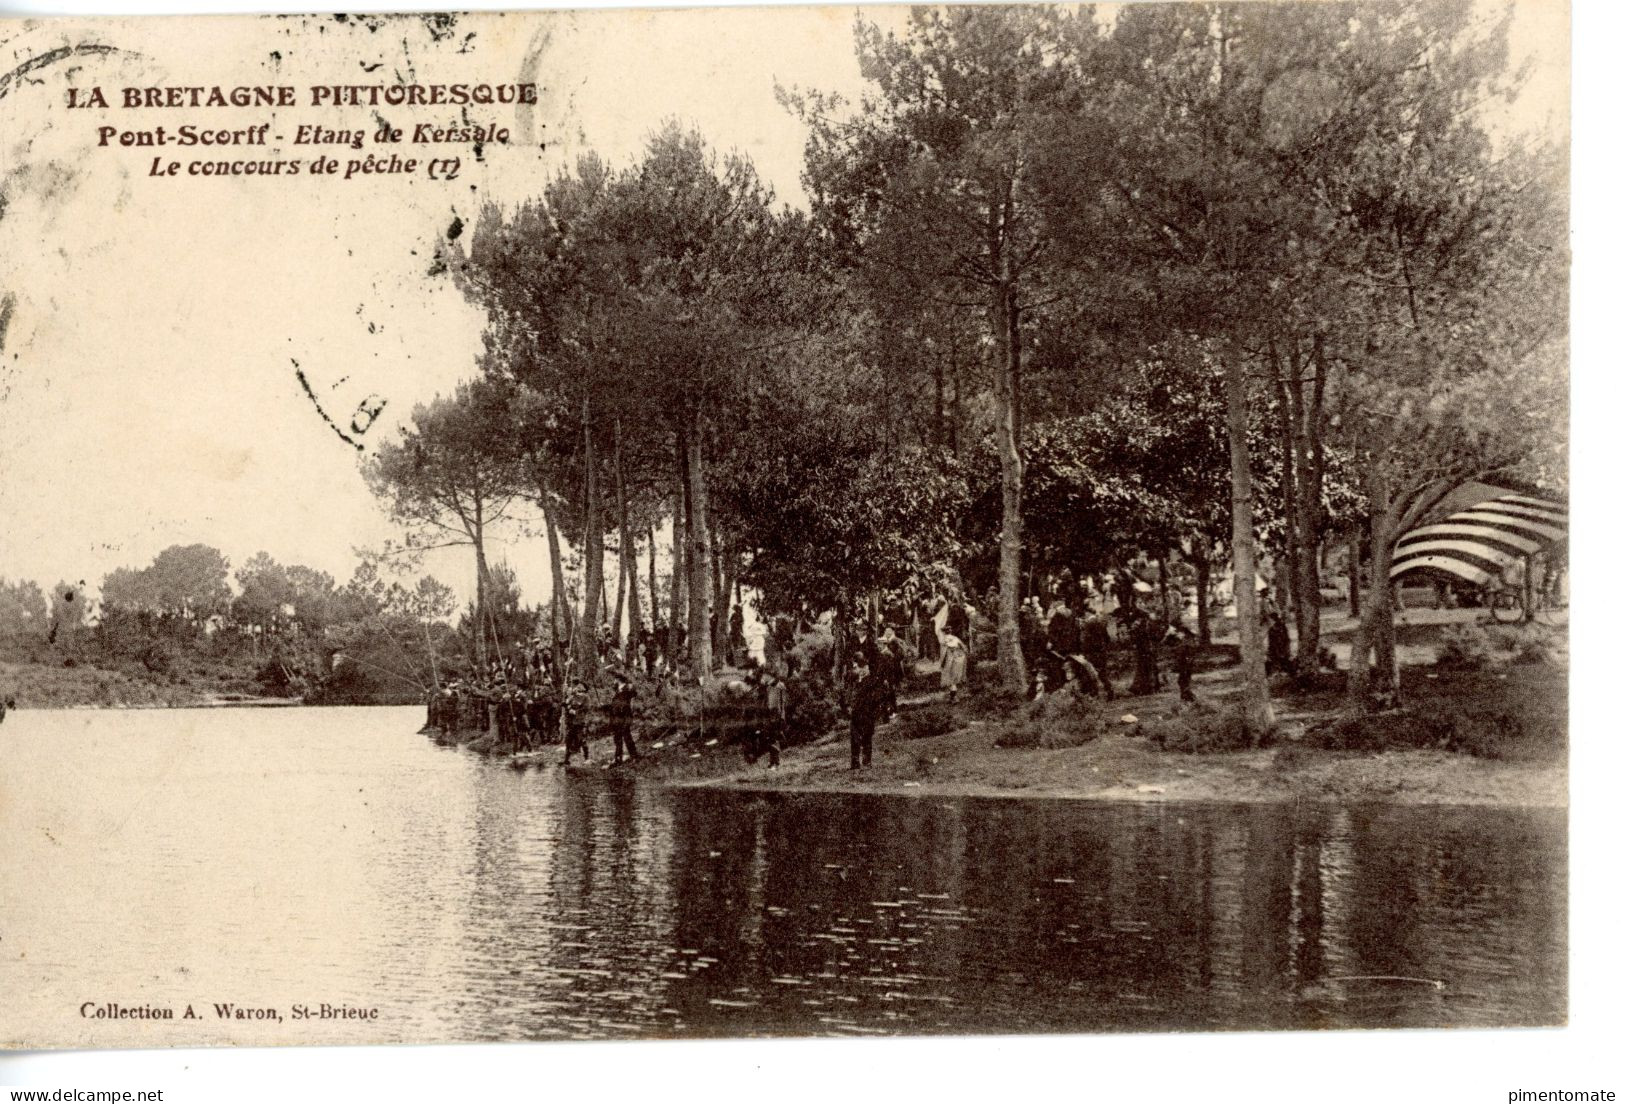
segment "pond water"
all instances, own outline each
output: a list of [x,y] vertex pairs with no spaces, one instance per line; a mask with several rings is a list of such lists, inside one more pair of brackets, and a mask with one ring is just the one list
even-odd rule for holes
[[[0,1042],[33,1039],[92,1046],[216,1042],[469,1041],[607,1037],[1030,1032],[1553,1024],[1566,1019],[1566,820],[1561,810],[1138,804],[672,790],[611,773],[510,768],[417,736],[419,709],[316,709],[15,712],[1,731]],[[152,1021],[94,1017],[103,1006],[194,1008],[199,1020]],[[377,1008],[376,1020],[292,1020],[294,1005]],[[215,1003],[277,1009],[282,1022],[219,1020]]]

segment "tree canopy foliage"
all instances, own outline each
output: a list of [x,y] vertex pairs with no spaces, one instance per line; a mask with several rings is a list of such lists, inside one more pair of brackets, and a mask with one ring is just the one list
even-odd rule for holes
[[668,123],[628,166],[586,155],[516,208],[489,207],[445,238],[436,266],[487,312],[479,379],[417,415],[404,440],[371,461],[374,484],[416,536],[472,544],[487,582],[479,529],[517,499],[537,511],[554,570],[545,626],[587,663],[598,624],[660,627],[698,675],[714,669],[747,586],[761,611],[858,616],[880,596],[993,587],[1001,681],[1023,685],[1016,606],[1051,573],[1106,574],[1138,556],[1192,561],[1205,593],[1212,570],[1234,575],[1251,725],[1268,722],[1253,582],[1268,561],[1292,607],[1303,664],[1318,661],[1320,569],[1329,542],[1351,540],[1370,560],[1354,697],[1369,694],[1364,664],[1392,665],[1385,564],[1398,535],[1451,485],[1495,475],[1561,491],[1566,311],[1564,148],[1494,132],[1489,121],[1518,85],[1507,59],[1507,19],[1465,0],[1396,0],[1390,3],[1132,5],[1119,10],[973,6],[915,10],[901,35],[857,20],[854,47],[868,90],[854,104],[815,89],[781,89],[783,105],[807,127],[805,213],[780,205],[746,158],[714,152],[699,133]]

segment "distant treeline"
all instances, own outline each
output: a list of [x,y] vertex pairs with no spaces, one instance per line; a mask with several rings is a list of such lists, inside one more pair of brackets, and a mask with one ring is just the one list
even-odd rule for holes
[[[455,623],[456,603],[450,589],[427,575],[408,585],[383,577],[375,563],[365,559],[343,586],[326,573],[303,565],[282,565],[262,551],[233,573],[225,555],[206,544],[167,547],[145,568],[120,568],[108,574],[93,594],[83,583],[58,583],[49,595],[34,581],[0,579],[0,657],[21,662],[78,663],[130,670],[156,680],[217,683],[230,691],[313,697],[325,701],[418,701],[442,669],[468,668],[472,636],[467,612]],[[522,609],[511,571],[498,564],[497,607],[516,633],[535,621],[535,612]]]

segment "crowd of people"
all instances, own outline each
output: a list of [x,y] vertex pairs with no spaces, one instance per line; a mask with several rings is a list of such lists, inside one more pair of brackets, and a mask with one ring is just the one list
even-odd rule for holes
[[[730,625],[731,657],[743,673],[721,680],[709,705],[700,691],[701,726],[738,744],[752,763],[765,757],[776,767],[789,730],[792,681],[821,685],[847,713],[852,769],[871,763],[875,729],[897,714],[899,698],[917,659],[928,677],[932,664],[945,701],[955,703],[967,689],[975,634],[992,629],[963,598],[935,596],[840,624],[830,659],[804,667],[798,644],[814,627],[785,618],[770,619],[763,659],[747,656],[741,616]],[[593,688],[538,638],[509,649],[472,677],[457,677],[429,694],[427,728],[446,734],[458,730],[494,734],[493,747],[518,752],[561,743],[565,762],[590,755],[588,736],[601,731],[613,739],[615,764],[639,758],[634,729],[639,688],[658,701],[673,702],[672,689],[685,683],[680,639],[654,624],[618,644],[607,628],[598,637],[603,678]],[[1114,641],[1132,655],[1132,677],[1125,693],[1136,697],[1164,689],[1164,656],[1169,658],[1181,698],[1190,702],[1197,649],[1194,635],[1179,620],[1134,601],[1126,582],[1111,612],[1099,591],[1064,580],[1023,601],[1016,618],[1033,701],[1061,693],[1111,702],[1120,694],[1111,672]],[[1266,611],[1271,667],[1291,662],[1283,619]],[[678,711],[644,724],[680,728],[685,721]]]
[[[627,663],[617,648],[600,648],[601,674],[595,688],[579,675],[571,658],[556,661],[554,651],[537,638],[509,650],[470,677],[455,677],[426,693],[426,730],[448,736],[456,732],[474,732],[494,738],[490,748],[514,753],[536,751],[547,745],[563,745],[565,765],[578,756],[590,759],[590,737],[599,731],[613,739],[613,766],[639,758],[634,728],[640,680],[653,696],[670,701],[683,680],[680,666],[668,659],[664,644],[638,647],[661,635],[655,630],[628,642],[627,653],[647,657],[643,666]],[[702,703],[701,723],[737,736],[751,762],[764,755],[777,767],[787,720],[787,688],[784,680],[757,663],[742,678],[726,682],[707,718]],[[673,715],[664,722],[680,728],[681,718]]]
[[[1029,678],[1028,697],[1036,702],[1060,693],[1109,701],[1119,696],[1110,668],[1114,641],[1126,644],[1133,661],[1129,695],[1153,694],[1164,688],[1164,657],[1170,660],[1181,699],[1194,702],[1193,679],[1198,651],[1195,635],[1178,620],[1134,601],[1132,578],[1109,580],[1119,593],[1110,614],[1104,596],[1092,587],[1065,577],[1046,581],[1047,603],[1037,594],[1027,598],[1018,611],[1019,641]],[[931,598],[919,604],[917,614],[897,625],[882,617],[875,632],[863,620],[854,626],[846,660],[845,685],[852,770],[871,762],[875,728],[895,714],[906,665],[901,629],[923,663],[938,662],[942,695],[951,705],[964,693],[970,666],[976,609],[957,599]],[[980,632],[993,631],[984,620]]]

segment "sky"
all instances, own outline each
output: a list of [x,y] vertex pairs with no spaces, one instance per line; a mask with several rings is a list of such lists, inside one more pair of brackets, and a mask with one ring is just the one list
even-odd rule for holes
[[[360,550],[400,535],[362,482],[356,451],[328,428],[300,381],[341,425],[363,401],[385,401],[365,441],[392,434],[413,407],[474,373],[482,318],[448,282],[427,276],[434,242],[454,217],[470,218],[482,202],[521,200],[587,147],[624,164],[667,117],[693,124],[719,148],[747,153],[784,201],[799,205],[804,129],[775,101],[775,83],[857,94],[862,87],[851,45],[854,8],[737,8],[720,11],[608,11],[466,18],[452,38],[435,44],[419,20],[370,25],[319,18],[0,23],[0,70],[64,43],[101,42],[118,51],[43,67],[0,99],[0,292],[16,296],[0,370],[0,577],[97,582],[114,567],[144,564],[168,544],[202,542],[222,548],[235,568],[259,551],[348,578]],[[415,176],[317,180],[151,178],[152,149],[97,146],[97,127],[272,122],[284,157],[309,155],[287,144],[297,124],[377,128],[371,110],[68,111],[68,86],[388,83],[396,72],[419,81],[538,79],[543,102],[529,115],[491,113],[521,138],[448,183]],[[1536,66],[1513,126],[1563,126],[1566,85],[1566,7],[1534,0],[1518,6],[1513,49]],[[497,530],[491,556],[514,565],[528,599],[546,595],[545,543],[516,525]],[[424,566],[465,596],[474,589],[471,556],[436,552]],[[864,15],[900,26],[904,8],[868,7]]]

